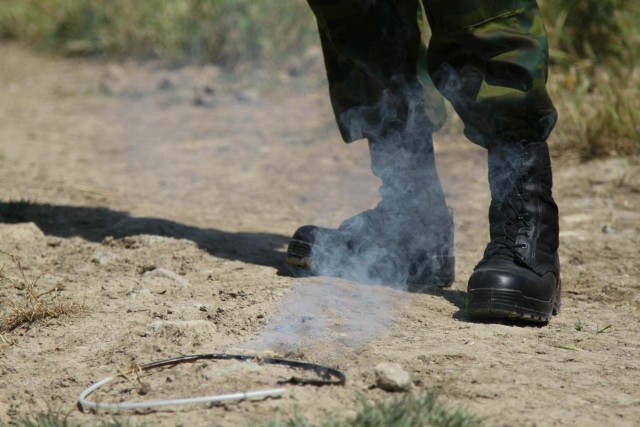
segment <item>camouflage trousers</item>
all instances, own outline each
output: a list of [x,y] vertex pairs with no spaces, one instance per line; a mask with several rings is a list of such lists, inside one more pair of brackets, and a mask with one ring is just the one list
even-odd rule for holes
[[[535,0],[308,0],[317,20],[329,84],[331,101],[342,137],[347,143],[362,138],[371,138],[395,128],[405,126],[417,117],[427,117],[433,130],[437,130],[446,119],[442,95],[449,100],[465,125],[465,135],[472,141],[482,146],[522,141],[545,141],[555,124],[557,115],[546,89],[548,66],[548,44],[543,20]],[[431,31],[427,49],[425,41],[428,27]]]

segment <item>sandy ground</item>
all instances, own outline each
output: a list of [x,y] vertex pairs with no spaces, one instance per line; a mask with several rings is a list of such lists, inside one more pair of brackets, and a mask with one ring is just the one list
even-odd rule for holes
[[[462,139],[456,119],[436,136],[439,167],[456,220],[457,280],[451,289],[412,294],[386,286],[370,286],[327,278],[296,278],[286,273],[283,254],[289,234],[302,223],[336,226],[342,219],[377,203],[376,181],[369,173],[365,143],[342,144],[334,127],[318,54],[287,64],[280,71],[227,75],[212,67],[169,70],[153,64],[112,64],[46,58],[14,45],[0,44],[0,248],[16,257],[36,293],[59,289],[40,298],[48,304],[77,304],[82,313],[25,324],[0,336],[0,420],[7,422],[52,407],[85,424],[100,418],[75,409],[78,393],[96,381],[135,365],[185,354],[267,351],[338,368],[348,377],[346,387],[287,386],[286,397],[218,406],[205,405],[126,413],[131,422],[157,425],[236,425],[297,415],[310,421],[353,416],[360,398],[383,399],[393,396],[375,387],[374,368],[379,362],[395,361],[411,374],[416,392],[437,387],[445,401],[467,408],[493,426],[632,426],[640,424],[640,164],[637,159],[600,160],[580,165],[568,156],[555,159],[555,194],[561,210],[561,251],[564,305],[561,314],[544,326],[468,322],[463,308],[466,282],[488,239],[485,152]],[[257,364],[216,364],[203,362],[157,372],[143,379],[133,374],[91,396],[100,401],[134,401],[268,388],[291,372]],[[29,300],[16,264],[5,254],[0,291],[0,315],[4,319]]]

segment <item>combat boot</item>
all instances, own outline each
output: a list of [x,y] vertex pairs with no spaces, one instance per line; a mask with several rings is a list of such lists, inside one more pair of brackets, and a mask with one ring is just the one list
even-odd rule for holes
[[453,282],[455,266],[452,213],[446,205],[445,198],[435,166],[431,132],[424,128],[369,139],[372,172],[383,181],[380,190],[381,200],[376,207],[356,215],[346,220],[336,229],[324,228],[311,225],[301,227],[294,234],[287,251],[287,263],[303,268],[307,274],[339,277],[361,282],[409,285],[412,290],[431,285],[448,286]]
[[492,200],[489,211],[490,231],[490,241],[487,246],[483,258],[476,267],[469,280],[466,302],[469,317],[510,318],[538,322],[546,322],[559,311],[561,282],[558,255],[559,238],[558,209],[552,197],[552,175],[548,147],[545,141],[517,145],[507,145],[489,148],[489,179]]

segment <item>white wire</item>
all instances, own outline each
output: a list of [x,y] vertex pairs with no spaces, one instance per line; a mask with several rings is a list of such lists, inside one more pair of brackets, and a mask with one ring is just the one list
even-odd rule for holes
[[253,398],[278,397],[286,394],[287,389],[281,388],[242,392],[220,395],[216,395],[166,400],[159,400],[143,402],[131,402],[113,403],[93,402],[86,400],[89,395],[104,385],[113,380],[114,376],[109,376],[95,383],[83,391],[79,396],[78,403],[83,408],[87,408],[113,410],[152,408],[162,406],[181,405],[220,402],[236,400],[244,400]]

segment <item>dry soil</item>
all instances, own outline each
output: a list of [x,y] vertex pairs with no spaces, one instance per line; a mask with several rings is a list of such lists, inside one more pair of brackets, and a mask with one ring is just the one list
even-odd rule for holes
[[[360,398],[385,399],[394,396],[375,387],[374,367],[381,362],[396,362],[412,375],[415,393],[437,387],[443,400],[480,415],[489,426],[632,426],[640,424],[640,165],[636,157],[578,163],[568,154],[554,160],[555,195],[561,210],[562,312],[545,326],[469,322],[463,309],[466,281],[488,240],[486,153],[463,139],[455,116],[436,137],[438,164],[456,221],[457,279],[451,289],[412,293],[386,286],[365,285],[322,277],[296,278],[287,273],[283,256],[289,234],[303,223],[337,226],[342,219],[376,204],[378,182],[370,175],[365,143],[342,144],[333,123],[320,56],[315,52],[272,71],[253,70],[229,75],[212,66],[171,69],[153,63],[137,64],[49,58],[12,44],[0,44],[0,248],[19,260],[26,279],[44,303],[82,306],[81,313],[27,323],[0,335],[0,421],[10,422],[51,407],[84,424],[104,416],[76,410],[77,394],[96,381],[135,365],[185,354],[265,351],[339,368],[348,376],[345,387],[286,386],[289,394],[279,399],[125,413],[132,422],[156,425],[236,425],[298,415],[312,422],[354,416]],[[129,375],[91,397],[101,401],[134,401],[268,388],[291,373],[265,365],[201,362],[148,375]],[[5,319],[30,300],[17,264],[4,254],[0,297],[0,316]]]

